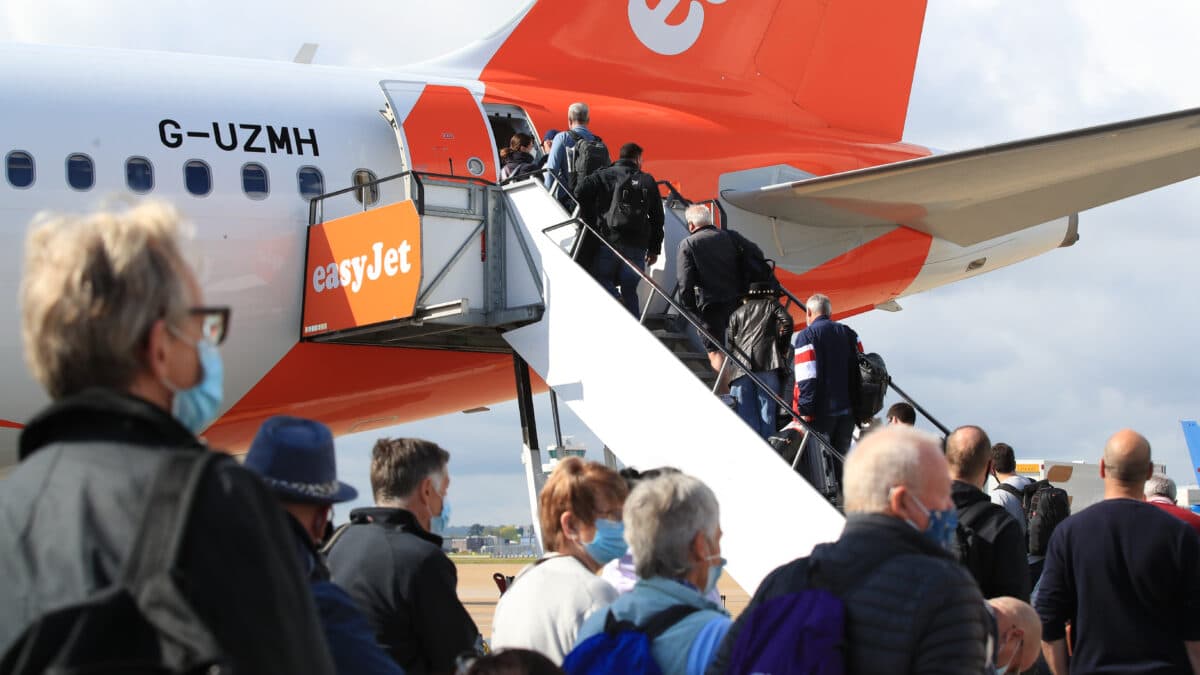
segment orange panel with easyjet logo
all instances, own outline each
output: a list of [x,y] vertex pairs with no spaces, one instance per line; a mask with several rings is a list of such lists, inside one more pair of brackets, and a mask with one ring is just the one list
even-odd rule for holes
[[310,227],[306,269],[302,337],[311,337],[329,332],[364,326],[411,316],[414,312],[421,279],[421,220],[412,201],[405,201],[330,221]]

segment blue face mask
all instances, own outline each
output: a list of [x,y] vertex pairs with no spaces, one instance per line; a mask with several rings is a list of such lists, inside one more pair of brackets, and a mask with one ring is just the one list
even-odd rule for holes
[[727,560],[719,556],[717,565],[709,567],[707,580],[704,590],[704,595],[709,595],[716,587],[717,583],[721,576],[724,568],[727,564]]
[[623,536],[624,532],[624,527],[622,522],[600,518],[595,521],[596,532],[592,542],[584,544],[584,548],[590,557],[599,565],[604,565],[613,560],[621,557],[626,553],[628,546]]
[[175,387],[164,378],[161,383],[173,392],[172,415],[185,427],[195,434],[207,427],[217,416],[223,396],[223,365],[220,353],[216,346],[204,338],[197,342],[198,355],[202,374],[201,379],[195,386],[182,390]]
[[[958,520],[957,511],[953,508],[942,510],[928,510],[920,500],[910,493],[910,495],[916,504],[928,518],[928,524],[924,532],[925,536],[948,552],[952,552],[955,543]],[[917,530],[915,523],[909,520],[909,524]]]
[[448,497],[443,497],[441,513],[431,517],[430,526],[430,531],[436,534],[440,534],[446,531],[451,513],[451,507]]

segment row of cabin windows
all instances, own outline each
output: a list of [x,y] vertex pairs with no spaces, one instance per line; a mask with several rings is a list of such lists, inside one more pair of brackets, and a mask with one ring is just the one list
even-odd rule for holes
[[[6,157],[6,173],[9,184],[17,188],[29,188],[35,181],[35,164],[32,155],[23,151],[12,151]],[[95,183],[95,167],[92,159],[86,154],[76,153],[68,156],[66,163],[67,182],[74,190],[85,191],[91,189]],[[154,172],[152,163],[144,157],[130,157],[125,164],[126,186],[135,193],[148,193],[154,188]],[[188,193],[197,196],[205,196],[212,191],[212,174],[209,165],[200,160],[190,160],[184,163],[184,182]],[[266,167],[257,163],[247,163],[242,168],[242,188],[248,197],[258,200],[265,199],[269,193],[269,177]],[[322,173],[317,167],[305,166],[296,171],[299,194],[306,200],[324,194],[324,182]],[[378,201],[378,185],[355,191],[355,199],[361,203],[365,197],[369,205]],[[359,169],[353,172],[353,185],[363,185],[377,180],[375,174],[367,169]]]

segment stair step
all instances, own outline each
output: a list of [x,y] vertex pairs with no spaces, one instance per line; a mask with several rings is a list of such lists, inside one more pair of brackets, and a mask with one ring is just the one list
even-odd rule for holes
[[663,342],[674,341],[683,341],[690,342],[691,338],[687,333],[672,331],[668,329],[654,329],[650,331],[656,338]]

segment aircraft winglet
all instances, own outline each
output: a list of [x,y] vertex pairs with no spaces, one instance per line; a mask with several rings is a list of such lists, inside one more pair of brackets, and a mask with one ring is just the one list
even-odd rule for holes
[[1200,424],[1193,420],[1182,420],[1181,423],[1190,458],[1192,462],[1192,468],[1197,480],[1197,484],[1200,485]]

